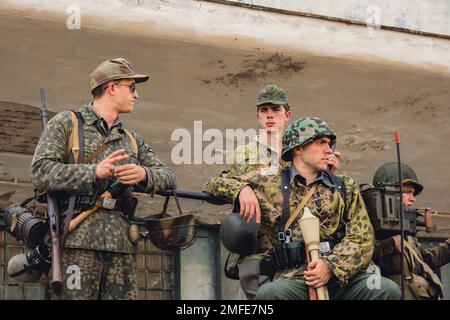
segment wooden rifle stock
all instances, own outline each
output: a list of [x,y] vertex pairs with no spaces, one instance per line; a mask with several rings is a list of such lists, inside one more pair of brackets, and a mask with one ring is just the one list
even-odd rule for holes
[[50,284],[52,289],[56,294],[60,294],[62,291],[63,282],[62,271],[61,247],[61,243],[59,221],[58,210],[54,193],[49,192],[47,196],[48,212],[50,223],[51,245],[52,246],[51,251],[51,280]]

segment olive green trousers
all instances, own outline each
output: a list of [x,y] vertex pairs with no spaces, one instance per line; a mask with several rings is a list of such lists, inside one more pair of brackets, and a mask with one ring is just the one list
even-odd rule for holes
[[[361,273],[353,277],[345,287],[329,284],[328,288],[330,300],[400,300],[401,296],[400,289],[396,283],[389,279],[375,274]],[[308,287],[303,280],[287,279],[279,279],[272,282],[267,283],[261,286],[256,295],[256,300],[308,300]]]

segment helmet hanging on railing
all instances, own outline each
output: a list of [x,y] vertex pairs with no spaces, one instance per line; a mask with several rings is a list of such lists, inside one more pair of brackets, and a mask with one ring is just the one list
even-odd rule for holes
[[175,189],[171,191],[174,198],[180,215],[178,216],[171,216],[166,213],[169,200],[171,196],[167,196],[164,205],[163,210],[161,214],[153,215],[144,218],[145,225],[148,231],[148,236],[152,243],[158,248],[162,250],[173,251],[177,251],[185,249],[194,243],[195,239],[196,227],[194,216],[190,214],[183,215]]

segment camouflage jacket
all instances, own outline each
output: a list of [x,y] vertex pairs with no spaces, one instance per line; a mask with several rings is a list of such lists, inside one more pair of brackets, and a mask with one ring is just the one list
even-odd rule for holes
[[[44,130],[35,151],[31,167],[32,180],[38,189],[50,191],[60,191],[80,195],[90,195],[101,194],[106,191],[111,180],[95,180],[96,164],[118,149],[125,148],[130,156],[129,160],[123,161],[119,165],[134,163],[143,166],[147,173],[147,183],[141,183],[133,187],[135,191],[150,193],[173,187],[175,183],[174,173],[161,162],[139,134],[134,133],[138,147],[138,154],[136,155],[131,141],[123,130],[122,123],[117,120],[109,131],[104,122],[92,110],[91,105],[85,105],[80,110],[84,120],[84,157],[88,157],[104,144],[107,146],[88,164],[72,164],[66,149],[73,127],[69,111],[59,113],[50,120]],[[99,209],[79,224],[77,228],[68,235],[65,243],[65,247],[129,253],[133,252],[133,247],[128,238],[128,223],[119,211]],[[81,211],[76,209],[75,213]]]
[[[278,166],[284,167],[290,164],[280,159],[279,154],[268,146],[262,141],[261,137],[257,136],[253,141],[245,145],[237,147],[234,153],[234,163],[226,173],[228,177],[233,177],[238,176],[252,172],[257,173],[263,173],[264,175],[265,170],[276,170]],[[221,177],[225,176],[223,172]]]
[[[265,174],[268,172],[277,172],[279,166],[283,167],[288,166],[290,162],[286,162],[280,159],[278,153],[263,142],[260,136],[256,136],[254,140],[247,144],[238,147],[234,152],[234,162],[228,170],[222,172],[219,177],[213,179],[203,187],[203,191],[209,192],[209,186],[219,183],[225,178],[232,179],[237,179],[240,175]],[[270,249],[272,247],[264,235],[260,232],[258,242],[260,249],[257,254],[246,257],[234,257],[234,261],[238,262],[244,259],[249,259],[262,258]]]
[[[345,201],[325,174],[323,179],[317,179],[318,188],[306,205],[312,213],[319,217],[321,224],[320,236],[322,241],[334,240],[337,232],[344,229],[346,235],[334,247],[328,255],[323,257],[341,286],[345,286],[353,275],[365,270],[371,261],[374,237],[373,230],[363,201],[356,184],[350,177],[342,176],[347,196]],[[251,185],[259,199],[262,215],[262,222],[260,230],[267,242],[258,245],[260,252],[265,253],[273,246],[279,244],[277,237],[282,211],[283,197],[281,191],[282,175],[278,172],[264,175],[252,173],[231,178],[217,178],[205,186],[205,190],[216,196],[227,197],[236,204],[240,190],[247,185]],[[303,178],[291,178],[290,209],[291,213],[295,210],[312,185],[306,186]],[[294,270],[288,270],[277,274],[276,277],[291,278],[303,278],[304,267]],[[292,241],[301,241],[302,237],[298,222],[299,216],[291,226],[293,234]]]
[[[405,271],[405,298],[414,300],[429,299],[435,299],[439,296],[442,296],[442,285],[438,277],[433,271],[450,262],[450,239],[430,249],[423,249],[416,237],[407,236],[405,240],[409,243],[415,252],[417,257],[409,252],[409,248],[405,245],[405,257],[404,261]],[[384,240],[376,241],[373,257],[374,262],[379,265],[382,275],[392,279],[400,285],[400,255],[395,246],[395,242],[393,238],[389,238]]]

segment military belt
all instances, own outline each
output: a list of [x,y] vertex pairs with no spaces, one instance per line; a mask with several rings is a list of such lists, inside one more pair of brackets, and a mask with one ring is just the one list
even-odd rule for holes
[[[299,241],[288,242],[282,243],[272,248],[270,255],[262,259],[260,263],[260,274],[272,279],[277,271],[293,268],[298,268],[304,266],[306,263],[306,249],[304,243]],[[335,244],[335,241],[325,241],[319,243],[319,251],[323,254],[330,253]]]
[[120,210],[124,202],[127,200],[123,198],[117,199],[107,198],[88,196],[77,196],[75,203],[75,209],[83,211],[91,209],[95,206],[99,206],[101,208],[108,210]]

